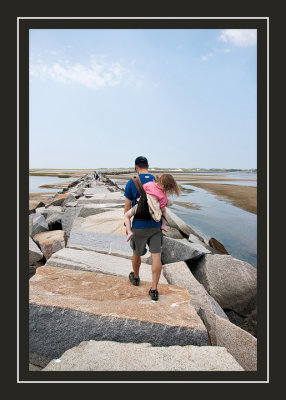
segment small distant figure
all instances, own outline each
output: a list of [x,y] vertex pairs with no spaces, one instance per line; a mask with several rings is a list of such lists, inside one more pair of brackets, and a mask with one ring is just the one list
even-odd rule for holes
[[[152,218],[157,222],[162,221],[161,230],[167,232],[166,225],[166,207],[168,203],[167,193],[179,195],[181,190],[180,188],[171,174],[162,174],[160,178],[155,183],[155,180],[146,183],[142,185],[143,188],[146,193],[147,200],[149,212]],[[124,220],[126,228],[127,238],[128,242],[134,234],[131,229],[131,217],[136,215],[136,214],[140,197],[137,199],[137,204],[124,214]]]
[[97,186],[99,179],[99,175],[95,170],[94,176],[96,183]]

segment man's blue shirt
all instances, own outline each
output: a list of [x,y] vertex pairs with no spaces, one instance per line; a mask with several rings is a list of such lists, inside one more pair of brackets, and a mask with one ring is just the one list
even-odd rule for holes
[[[132,201],[132,208],[136,203],[136,198],[137,200],[140,196],[131,178],[127,183],[125,189],[124,196],[131,201]],[[135,219],[135,216],[132,223],[132,227],[137,229],[144,228],[160,227],[161,225],[161,221],[157,222],[153,219],[141,221]],[[142,183],[143,184],[155,180],[155,177],[151,174],[147,173],[149,174],[138,174],[139,177]]]

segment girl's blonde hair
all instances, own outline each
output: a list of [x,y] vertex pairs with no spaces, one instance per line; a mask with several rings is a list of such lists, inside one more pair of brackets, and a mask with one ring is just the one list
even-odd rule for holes
[[181,189],[179,185],[177,184],[175,180],[171,174],[162,174],[159,179],[157,183],[163,191],[164,193],[175,194],[178,196],[180,195]]

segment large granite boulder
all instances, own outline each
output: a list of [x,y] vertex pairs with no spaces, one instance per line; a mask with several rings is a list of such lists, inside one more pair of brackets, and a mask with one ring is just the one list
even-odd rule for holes
[[73,194],[69,193],[68,194],[67,196],[64,200],[62,204],[63,207],[66,207],[72,205],[70,204],[75,204],[75,205],[77,204],[77,200],[75,196]]
[[[119,257],[123,257],[128,259],[132,259],[133,252],[130,246],[130,242],[126,242],[126,234],[108,234],[104,233],[90,232],[78,231],[72,230],[66,247],[80,250],[84,250],[93,251],[105,254],[113,255]],[[151,259],[151,255],[148,250],[145,255],[141,257],[142,262],[144,262],[148,264],[152,263]]]
[[65,200],[68,196],[70,194],[66,193],[61,194],[57,195],[56,195],[52,201],[48,204],[46,206],[47,208],[53,206],[59,206],[63,205],[63,204]]
[[65,232],[67,236],[69,236],[72,226],[74,219],[79,213],[80,212],[80,208],[79,207],[75,207],[73,208],[69,208],[65,209],[64,216],[63,214],[61,222],[62,224],[62,228]]
[[29,266],[31,266],[35,264],[35,263],[43,258],[43,254],[40,249],[30,236],[29,239]]
[[180,218],[168,208],[166,208],[166,225],[172,228],[174,228],[180,232],[182,236],[188,238],[190,234],[194,232],[190,226],[188,225]]
[[76,216],[84,218],[88,217],[92,215],[96,215],[107,211],[112,211],[112,209],[117,208],[121,208],[122,210],[122,205],[120,204],[114,203],[116,204],[111,203],[103,204],[91,204],[81,205],[80,208],[79,214]]
[[162,251],[161,254],[162,263],[167,264],[176,262],[181,261],[193,260],[197,259],[201,257],[206,254],[211,252],[202,245],[195,243],[191,243],[171,238],[163,237]]
[[126,229],[124,226],[124,211],[121,207],[120,209],[116,209],[95,215],[93,215],[83,218],[77,216],[73,222],[72,229],[76,231],[93,232],[101,233],[120,234],[124,234]]
[[95,194],[90,197],[86,198],[81,198],[77,201],[79,205],[84,204],[90,204],[95,203],[93,204],[110,203],[116,203],[124,205],[125,201],[125,199],[124,195],[120,192],[112,192],[114,193],[108,192],[110,193],[101,193]]
[[184,237],[180,232],[178,229],[172,227],[166,226],[167,231],[162,231],[163,235],[163,236],[168,237],[175,239],[184,239]]
[[49,230],[49,228],[47,223],[45,217],[40,214],[35,213],[29,215],[29,235],[32,237],[41,232],[44,232]]
[[151,346],[149,343],[120,343],[113,341],[97,341],[92,340],[83,342],[79,345],[68,350],[57,360],[52,360],[42,371],[243,371],[243,369],[227,351],[226,349],[221,347],[201,346],[180,346],[158,347]]
[[223,309],[231,309],[242,315],[247,316],[256,308],[257,292],[257,272],[255,268],[246,262],[236,259],[228,255],[211,255],[207,254],[193,265],[191,266],[191,270],[197,280],[204,286],[207,291],[220,305]]
[[190,295],[190,299],[191,305],[195,308],[197,312],[201,309],[213,312],[223,318],[228,319],[227,315],[225,313],[218,303],[209,295],[205,289],[194,277],[185,262],[177,262],[163,265],[163,274],[164,276],[170,284],[186,288]]
[[246,371],[257,371],[257,339],[249,333],[233,324],[229,321],[209,311],[201,310],[199,314],[207,327],[212,346],[224,346],[227,350]]
[[43,253],[47,261],[52,255],[54,253],[65,247],[65,235],[64,231],[60,230],[53,230],[55,231],[45,232],[41,232],[34,236],[34,241],[40,246],[41,250]]
[[31,353],[51,359],[60,357],[67,350],[87,340],[107,340],[119,342],[149,343],[155,346],[190,345],[203,346],[207,345],[208,335],[205,327],[195,310],[190,304],[190,297],[186,289],[176,286],[159,283],[158,288],[160,294],[159,301],[151,301],[149,294],[150,283],[142,281],[139,286],[135,286],[126,278],[94,272],[79,271],[54,267],[43,266],[37,269],[36,274],[30,279],[29,300],[30,298],[29,326],[30,332],[29,349]]
[[60,213],[64,210],[63,209],[61,206],[51,206],[48,208],[44,207],[40,207],[36,209],[36,213],[42,214],[45,218],[53,214]]
[[[122,276],[128,278],[129,274],[132,270],[132,262],[126,258],[99,253],[93,251],[79,250],[68,248],[63,248],[52,255],[47,262],[45,266],[52,266],[54,267],[81,270],[93,272],[99,272],[117,276]],[[150,266],[142,261],[140,268],[140,280],[151,282],[152,280],[152,275]],[[164,276],[161,273],[160,283],[168,283]]]
[[61,230],[62,228],[62,223],[61,223],[64,212],[56,212],[58,213],[54,213],[47,216],[46,221],[49,227],[49,230]]

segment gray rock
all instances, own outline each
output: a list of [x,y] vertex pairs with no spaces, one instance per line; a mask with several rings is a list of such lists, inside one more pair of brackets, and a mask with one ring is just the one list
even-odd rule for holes
[[84,189],[84,196],[90,196],[95,195],[101,193],[109,194],[109,190],[104,186],[95,186],[93,187]]
[[46,208],[48,208],[52,206],[62,206],[66,198],[66,195],[64,194],[59,195],[55,196],[55,197],[50,203],[46,205]]
[[73,203],[76,202],[77,204],[77,201],[74,195],[70,193],[69,193],[67,197],[64,200],[62,205],[65,206],[69,203]]
[[72,226],[74,219],[79,214],[80,210],[80,208],[79,207],[76,207],[72,208],[66,208],[66,209],[63,216],[62,217],[62,222],[61,220],[62,225],[62,229],[66,232],[67,236],[69,236]]
[[[94,252],[95,251],[78,250],[70,248],[65,248],[53,254],[46,264],[46,266],[52,266],[54,267],[88,271],[104,273],[128,278],[129,274],[132,270],[132,264],[130,260],[120,257]],[[140,268],[140,277],[141,281],[146,281],[151,282],[152,280],[151,266],[142,262]],[[168,283],[162,273],[159,282],[162,283]]]
[[188,291],[190,295],[190,302],[197,312],[201,309],[213,312],[223,318],[228,319],[227,315],[225,313],[218,303],[209,295],[205,289],[194,277],[185,262],[179,262],[175,263],[163,265],[163,276],[167,279],[168,283],[176,286],[185,287]]
[[29,279],[33,277],[36,272],[36,267],[34,266],[29,266]]
[[90,341],[83,342],[78,346],[68,350],[58,360],[52,360],[42,371],[243,371],[243,369],[227,351],[223,347],[197,346],[183,346],[155,347],[147,343],[119,343],[112,341]]
[[63,210],[61,206],[50,206],[49,208],[43,207],[37,208],[35,212],[41,214],[46,218],[50,215],[57,213],[61,213]]
[[205,254],[209,252],[205,247],[194,244],[166,237],[163,237],[163,243],[161,257],[163,264],[175,263],[174,262],[191,260],[200,258]]
[[73,201],[65,203],[65,207],[76,207],[78,203],[77,201]]
[[190,234],[194,232],[193,231],[191,227],[189,226],[174,213],[168,208],[166,208],[166,225],[176,229],[181,232],[182,236],[185,237],[189,237]]
[[43,254],[40,249],[30,236],[29,238],[29,264],[30,266],[34,265],[34,263],[42,259],[43,258]]
[[43,369],[41,367],[31,364],[29,364],[29,371],[40,371]]
[[231,309],[242,315],[247,316],[256,308],[257,290],[257,271],[253,266],[243,261],[235,259],[228,255],[209,255],[207,254],[193,265],[191,267],[192,272],[196,278],[205,288],[208,292],[220,305],[223,309]]
[[34,237],[37,233],[44,232],[49,230],[46,220],[43,215],[35,213],[36,214],[30,214],[29,217],[29,235],[32,237]]
[[168,237],[175,239],[182,239],[184,238],[178,229],[171,227],[167,226],[167,232],[163,231],[163,236]]
[[58,213],[53,213],[48,215],[46,221],[49,227],[49,230],[57,230],[62,229],[62,218],[64,214],[64,212],[56,212]]
[[[93,232],[78,231],[72,230],[66,247],[70,248],[82,250],[94,251],[106,254],[122,257],[129,259],[132,259],[133,252],[130,246],[129,242],[126,242],[126,235],[114,234],[108,234]],[[145,255],[141,257],[142,262],[144,262],[148,264],[152,264],[151,257],[149,250]]]
[[204,241],[202,240],[197,236],[193,234],[191,234],[190,233],[189,238],[188,240],[192,243],[204,244]]
[[78,200],[78,204],[90,204],[113,203],[123,204],[125,203],[125,199],[124,195],[120,192],[116,192],[112,193],[108,192],[110,193],[100,193],[93,195],[89,198],[81,198]]
[[226,348],[227,350],[246,371],[257,371],[257,339],[247,332],[238,327],[227,320],[220,317],[209,311],[201,310],[199,314],[203,320],[208,330],[212,346],[221,346]]
[[[78,216],[79,217],[85,218],[89,216],[99,214],[108,211],[112,210],[112,209],[111,205],[107,207],[106,206],[105,204],[86,204],[88,205],[81,206],[80,209]],[[120,206],[121,208],[121,205],[116,204],[116,207]]]

